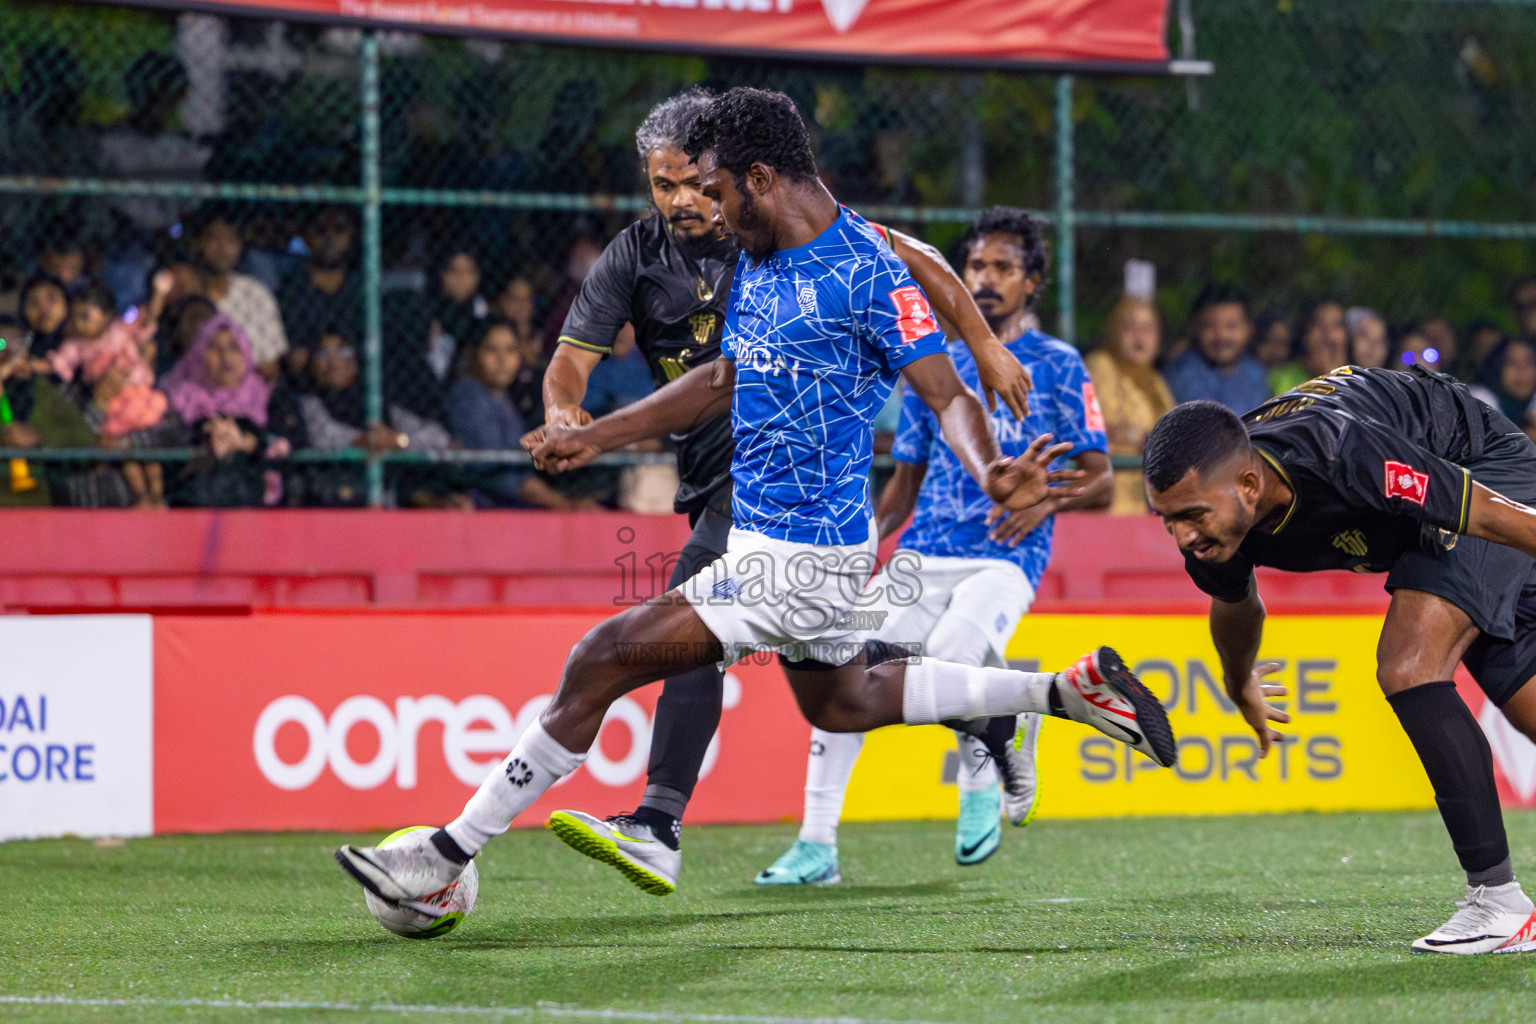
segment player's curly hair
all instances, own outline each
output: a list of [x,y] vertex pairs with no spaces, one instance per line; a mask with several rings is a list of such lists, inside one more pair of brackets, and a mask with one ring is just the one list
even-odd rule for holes
[[1173,487],[1191,468],[1202,474],[1251,448],[1247,431],[1239,417],[1227,407],[1211,401],[1199,400],[1178,405],[1161,417],[1148,436],[1143,453],[1143,471],[1146,481],[1153,491],[1161,492]]
[[1024,258],[1024,273],[1026,277],[1037,277],[1041,283],[1028,298],[1025,308],[1032,308],[1044,289],[1049,257],[1041,222],[1022,209],[1008,206],[993,206],[981,214],[968,226],[959,243],[958,252],[962,265],[979,239],[996,234],[1014,235],[1019,239]]
[[710,104],[715,95],[711,91],[699,86],[694,86],[655,105],[637,129],[635,139],[639,159],[644,172],[649,154],[656,149],[682,150],[691,121]]
[[788,178],[802,181],[814,178],[817,172],[809,133],[794,103],[785,93],[737,86],[714,99],[692,121],[683,146],[684,152],[695,161],[704,150],[713,150],[721,167],[735,175],[739,183],[753,163],[763,163]]

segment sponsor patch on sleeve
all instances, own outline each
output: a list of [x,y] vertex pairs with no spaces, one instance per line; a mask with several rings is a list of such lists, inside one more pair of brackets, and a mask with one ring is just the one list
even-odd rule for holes
[[1085,381],[1082,386],[1082,395],[1085,414],[1085,426],[1088,431],[1102,433],[1106,432],[1106,426],[1100,405],[1097,399],[1094,384],[1090,381]]
[[938,326],[925,295],[916,285],[910,285],[890,291],[889,296],[897,312],[897,325],[903,344],[910,344],[938,330]]
[[1385,463],[1385,495],[1389,498],[1400,498],[1424,506],[1426,500],[1429,477],[1427,473],[1416,470],[1409,465],[1387,459]]

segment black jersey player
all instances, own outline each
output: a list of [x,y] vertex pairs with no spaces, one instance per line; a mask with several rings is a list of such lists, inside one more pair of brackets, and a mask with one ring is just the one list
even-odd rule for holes
[[[565,321],[544,384],[547,424],[576,427],[589,419],[580,407],[591,371],[611,352],[616,335],[629,322],[657,387],[717,358],[738,251],[701,192],[698,168],[683,152],[682,141],[691,119],[710,102],[711,94],[695,88],[656,105],[635,133],[655,210],[614,237],[588,275]],[[576,813],[581,828],[619,839],[621,858],[634,846],[647,858],[646,877],[663,879],[647,891],[669,893],[677,873],[679,825],[721,714],[722,675],[709,666],[666,681],[656,709],[646,791],[636,812],[604,821]],[[680,481],[674,509],[689,516],[693,530],[666,586],[672,589],[724,553],[730,528],[732,431],[728,410],[674,437]],[[1001,397],[1020,419],[1025,415],[1029,379],[1018,361],[993,334],[962,283],[939,252],[898,232],[877,228],[929,297],[938,316],[951,324],[976,356],[987,398]],[[544,431],[530,434],[529,448]]]
[[1536,513],[1536,448],[1508,419],[1475,400],[1464,386],[1440,374],[1343,367],[1281,395],[1241,417],[1209,401],[1186,403],[1167,413],[1148,437],[1144,465],[1149,499],[1183,552],[1189,577],[1211,598],[1210,626],[1229,692],[1266,753],[1288,716],[1265,701],[1286,691],[1264,681],[1276,665],[1256,664],[1265,613],[1252,570],[1259,565],[1292,571],[1336,569],[1385,574],[1391,600],[1379,641],[1377,679],[1426,770],[1469,887],[1454,917],[1412,945],[1415,952],[1536,952],[1536,909],[1515,879],[1496,790],[1489,743],[1450,679],[1459,660],[1517,728],[1536,739]]

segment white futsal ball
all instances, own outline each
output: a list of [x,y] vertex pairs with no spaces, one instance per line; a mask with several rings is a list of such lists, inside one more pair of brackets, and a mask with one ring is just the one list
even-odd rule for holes
[[[457,880],[438,892],[422,898],[419,902],[443,909],[446,913],[436,918],[407,907],[392,907],[365,889],[366,903],[374,918],[388,931],[407,938],[424,939],[440,937],[455,929],[473,909],[478,891],[478,874],[475,862],[471,860]],[[428,826],[414,826],[394,832],[377,845],[384,849],[404,836]]]

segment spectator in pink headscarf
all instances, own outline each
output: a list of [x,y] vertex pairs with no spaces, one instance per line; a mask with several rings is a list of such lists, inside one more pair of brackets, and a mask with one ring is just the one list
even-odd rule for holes
[[172,406],[194,436],[205,440],[208,456],[192,460],[174,483],[170,496],[172,503],[202,507],[238,507],[277,503],[281,496],[279,477],[263,467],[266,460],[284,457],[291,449],[288,440],[268,432],[268,406],[273,390],[258,371],[250,339],[238,323],[220,313],[203,324],[188,349],[160,383]]

